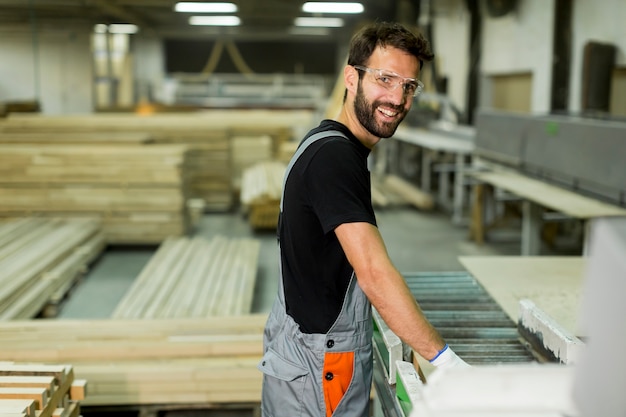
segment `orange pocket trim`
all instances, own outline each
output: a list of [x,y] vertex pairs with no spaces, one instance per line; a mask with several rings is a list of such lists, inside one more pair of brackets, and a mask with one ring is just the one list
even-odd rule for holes
[[325,354],[322,378],[322,385],[326,407],[326,417],[331,417],[331,416],[346,392],[352,379],[354,370],[354,352],[329,352]]

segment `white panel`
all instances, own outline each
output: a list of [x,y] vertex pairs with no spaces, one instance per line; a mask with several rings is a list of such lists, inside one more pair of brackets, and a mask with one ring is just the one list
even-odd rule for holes
[[575,398],[584,416],[623,417],[626,411],[626,358],[626,327],[623,322],[626,315],[626,304],[624,300],[626,291],[626,218],[600,218],[592,221],[589,248],[590,253],[583,295],[581,314],[581,324],[588,332],[587,350],[577,370],[575,385]]
[[467,100],[466,96],[467,86],[467,76],[469,69],[469,43],[470,15],[465,6],[465,2],[460,0],[448,1],[447,7],[437,9],[433,21],[433,48],[440,75],[448,76],[448,96],[452,101],[462,112],[466,111]]
[[92,76],[89,32],[80,33],[72,31],[54,30],[39,31],[34,37],[30,31],[25,30],[12,33],[3,31],[0,35],[0,100],[39,100],[44,114],[87,113],[92,111]]
[[0,101],[22,101],[35,99],[37,94],[34,71],[34,66],[35,58],[33,52],[33,47],[32,38],[23,34],[11,34],[3,31],[0,35]]
[[161,39],[154,37],[144,36],[141,32],[133,37],[131,45],[131,52],[134,57],[134,76],[137,87],[137,95],[139,101],[149,99],[153,101],[168,102],[168,93],[164,82],[165,78],[165,70],[164,55]]
[[550,105],[550,100],[552,65],[552,44],[554,21],[554,0],[525,0],[518,2],[517,10],[504,17],[493,18],[484,13],[482,39],[482,47],[481,70],[483,76],[488,75],[508,74],[531,71],[533,75],[533,83],[531,101],[531,113],[541,113],[549,111]]

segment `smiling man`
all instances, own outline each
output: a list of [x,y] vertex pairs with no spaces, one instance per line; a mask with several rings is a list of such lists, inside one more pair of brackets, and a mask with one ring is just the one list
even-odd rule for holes
[[351,40],[348,62],[343,74],[346,87],[342,109],[336,120],[324,120],[306,135],[289,165],[285,177],[278,230],[281,270],[278,295],[265,327],[264,356],[258,367],[264,374],[263,384],[262,413],[264,417],[335,416],[368,416],[372,371],[372,331],[371,304],[375,307],[392,330],[415,351],[438,367],[467,366],[446,344],[435,328],[427,321],[398,271],[391,262],[378,229],[371,201],[370,174],[367,167],[367,158],[372,148],[383,138],[391,137],[410,109],[414,97],[424,87],[418,79],[422,62],[433,58],[425,38],[396,23],[378,23],[363,28]]

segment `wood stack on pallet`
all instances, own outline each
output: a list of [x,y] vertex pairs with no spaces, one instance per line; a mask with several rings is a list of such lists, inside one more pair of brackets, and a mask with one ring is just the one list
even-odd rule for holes
[[45,308],[53,308],[59,304],[69,290],[85,271],[86,267],[100,254],[105,245],[104,238],[100,230],[100,221],[92,219],[59,219],[26,218],[0,222],[0,320],[22,319],[35,317]]
[[246,315],[197,319],[109,320],[50,320],[0,322],[0,357],[10,360],[43,362],[51,360],[72,363],[77,377],[89,381],[89,395],[81,404],[87,406],[98,406],[176,404],[211,406],[230,403],[252,404],[260,402],[262,373],[255,368],[262,355],[262,337],[267,315]]
[[163,242],[155,254],[141,272],[112,314],[112,318],[118,319],[141,318],[186,318],[220,316],[245,315],[250,313],[255,285],[260,244],[257,239],[215,237],[208,239],[199,237],[189,238],[170,238]]
[[187,162],[190,152],[185,146],[171,145],[150,146],[132,145],[77,144],[37,145],[0,144],[0,217],[8,217],[29,215],[66,216],[98,216],[102,218],[105,236],[108,243],[158,243],[170,235],[178,236],[186,234],[190,228],[187,204]]
[[81,414],[79,401],[85,400],[86,380],[75,380],[72,366],[66,365],[0,362],[0,416],[53,417],[77,417]]
[[270,161],[253,165],[244,171],[242,184],[241,197],[242,204],[246,209],[250,225],[255,229],[268,228],[276,228],[280,209],[280,202],[282,191],[282,185],[286,169],[286,165],[282,162],[274,161]]

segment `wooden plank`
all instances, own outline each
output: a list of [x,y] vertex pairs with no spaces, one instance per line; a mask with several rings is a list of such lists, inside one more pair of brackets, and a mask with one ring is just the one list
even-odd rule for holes
[[424,192],[415,186],[403,179],[394,175],[389,175],[385,177],[384,186],[399,194],[408,202],[419,209],[430,210],[434,208],[434,202],[432,196]]
[[50,376],[0,376],[0,387],[6,388],[10,387],[14,388],[19,387],[19,388],[30,387],[46,388],[50,392],[54,390],[54,378]]
[[468,173],[478,180],[508,191],[543,206],[576,218],[585,219],[597,217],[620,216],[626,216],[626,209],[575,193],[566,189],[540,181],[512,171],[501,170],[490,172]]
[[48,400],[48,391],[44,388],[20,387],[19,388],[13,387],[0,387],[0,399],[24,399],[31,400],[35,401],[35,408],[39,410],[43,409],[47,404]]
[[71,384],[69,395],[71,400],[76,401],[84,400],[87,396],[87,380],[83,379],[77,379]]
[[34,400],[5,399],[0,399],[0,414],[9,413],[22,413],[28,416],[35,416],[35,411],[36,409]]

